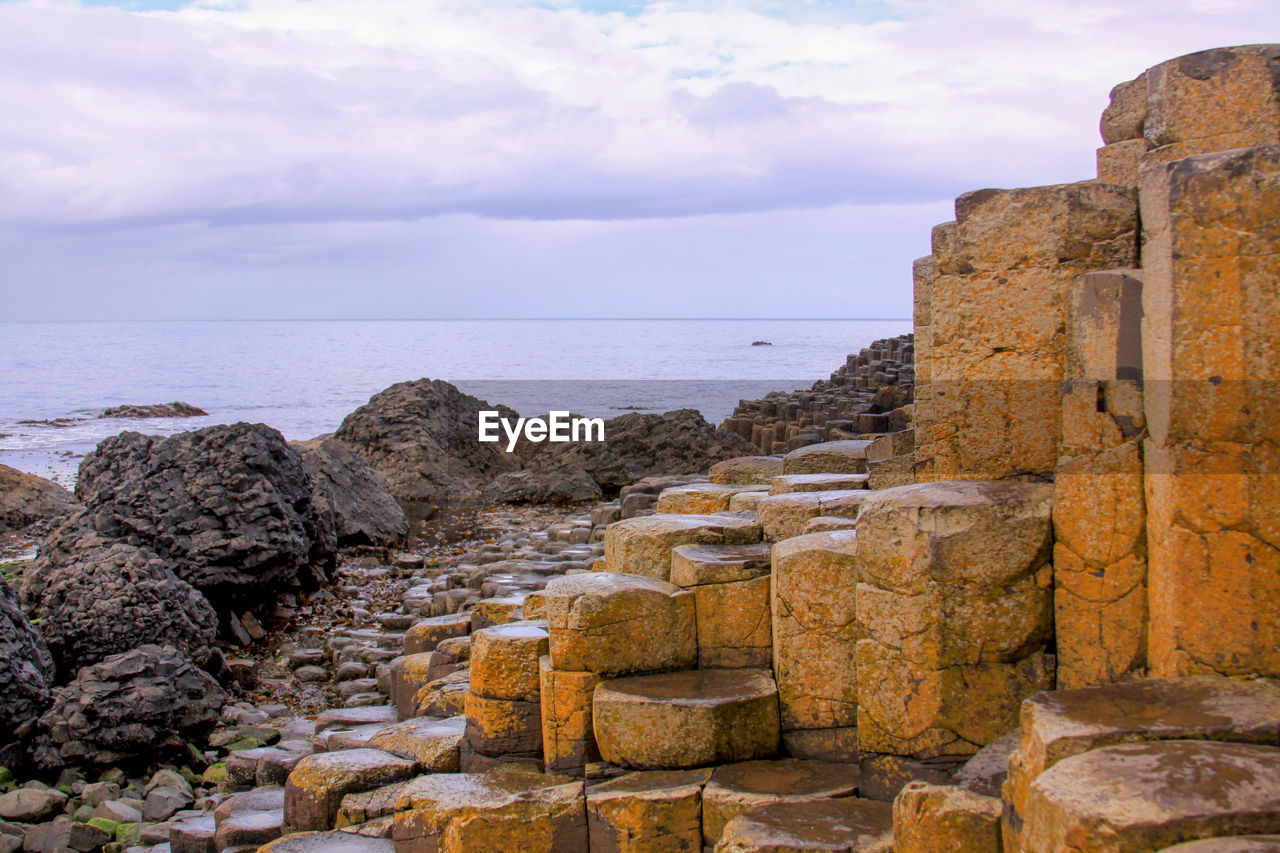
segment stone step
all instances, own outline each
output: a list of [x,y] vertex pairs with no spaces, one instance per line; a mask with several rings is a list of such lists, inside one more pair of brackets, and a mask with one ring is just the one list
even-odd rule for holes
[[346,727],[338,727],[328,728],[311,739],[316,752],[333,752],[352,749],[364,748],[370,739],[385,727],[386,723],[369,723],[361,725]]
[[342,798],[348,794],[368,790],[408,778],[417,770],[417,764],[384,751],[366,748],[316,754],[303,759],[289,776],[285,789],[284,817],[286,833],[291,832],[332,829]]
[[749,580],[768,574],[770,570],[772,545],[767,542],[741,545],[686,545],[678,546],[672,550],[671,582],[682,587],[693,587],[701,584],[726,583]]
[[912,484],[915,482],[915,468],[916,458],[914,453],[907,453],[897,456],[868,462],[868,488],[879,490]]
[[685,769],[711,764],[775,756],[779,743],[777,687],[767,670],[725,669],[721,670],[688,670],[607,680],[595,687],[592,712],[594,733],[603,761],[635,769]]
[[544,774],[525,766],[513,764],[500,766],[481,774],[438,774],[422,776],[408,783],[398,797],[392,832],[397,853],[433,853],[445,850],[468,851],[520,851],[524,853],[553,853],[588,850],[583,783],[564,775]]
[[[359,826],[375,820],[393,816],[400,794],[409,782],[401,781],[366,791],[349,794],[343,797],[335,821],[335,828],[342,829]],[[452,772],[457,772],[456,768]]]
[[659,514],[629,519],[610,525],[605,532],[605,560],[609,571],[643,575],[664,580],[670,579],[671,549],[684,544],[747,544],[761,541],[761,527],[755,516],[748,513],[718,513],[714,514]]
[[459,748],[465,732],[466,718],[461,715],[441,719],[422,717],[414,718],[382,728],[368,740],[369,748],[379,749],[404,759],[416,762],[421,772],[457,772],[459,765]]
[[1155,850],[1182,842],[1223,835],[1280,833],[1280,747],[1208,741],[1172,740],[1110,746],[1065,758],[1041,774],[1029,789],[1022,814],[1023,824],[1016,849],[1024,852],[1073,849],[1102,853]]
[[771,479],[769,493],[773,495],[803,492],[814,492],[844,490],[864,489],[868,488],[868,474],[859,474],[819,473],[817,474],[794,474],[777,476]]
[[433,651],[426,651],[415,654],[400,656],[390,662],[390,698],[400,717],[408,718],[416,715],[415,697],[420,689],[432,680],[431,676]]
[[812,444],[787,453],[783,460],[783,474],[817,474],[824,473],[865,474],[867,470],[867,452],[871,442],[864,440],[840,440]]
[[471,615],[467,613],[455,613],[432,617],[418,621],[407,629],[404,636],[403,651],[407,655],[434,651],[440,641],[448,638],[469,635],[471,628]]
[[703,790],[711,775],[710,769],[673,771],[635,771],[611,780],[588,786],[586,790],[587,822],[592,849],[622,853],[650,853],[656,851],[699,851],[702,845]]
[[315,721],[315,733],[319,734],[329,728],[350,728],[360,725],[378,723],[386,724],[397,722],[399,718],[394,707],[389,705],[355,708],[327,709],[318,714]]
[[675,548],[672,553],[672,582],[692,590],[695,598],[698,653],[698,667],[703,668],[769,668],[772,664],[772,635],[770,611],[770,554],[772,546],[767,543],[747,545],[686,545]]
[[710,482],[714,484],[739,485],[767,484],[771,477],[782,473],[782,456],[745,456],[722,461],[712,466],[709,472]]
[[549,635],[544,622],[521,621],[479,630],[472,635],[470,689],[478,695],[488,699],[503,700],[536,700],[539,693],[539,659],[549,651]]
[[710,514],[729,510],[731,499],[739,493],[751,491],[768,491],[768,487],[762,484],[748,485],[725,485],[708,483],[672,487],[662,491],[655,506],[658,514]]
[[758,807],[779,803],[797,804],[839,797],[850,797],[857,794],[859,777],[857,765],[795,759],[745,761],[716,768],[703,791],[703,843],[711,847],[718,842],[728,821],[742,813]]
[[313,831],[292,834],[284,836],[258,848],[261,853],[395,853],[395,847],[391,840],[387,839],[367,837],[359,834],[340,831],[330,832]]
[[822,532],[828,532],[840,530],[856,530],[856,518],[845,518],[834,516],[816,516],[807,520],[801,535]]
[[798,803],[780,803],[755,808],[737,815],[727,823],[720,840],[715,847],[715,853],[774,853],[778,851],[841,851],[845,853],[893,853],[894,847],[892,808],[891,804],[857,798],[841,798]]
[[1251,835],[1214,838],[1184,843],[1165,848],[1158,853],[1280,853],[1280,835]]
[[447,718],[464,714],[465,697],[470,691],[470,671],[468,667],[437,679],[422,687],[415,698],[416,713],[422,716],[440,718]]
[[759,501],[757,512],[765,540],[775,542],[803,534],[806,525],[810,519],[821,516],[856,518],[864,501],[876,493],[866,489],[801,492],[773,495]]

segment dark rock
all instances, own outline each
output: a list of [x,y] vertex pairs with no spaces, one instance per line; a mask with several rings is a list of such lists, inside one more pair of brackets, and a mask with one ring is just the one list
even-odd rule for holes
[[203,416],[207,416],[208,412],[184,402],[177,401],[167,404],[137,405],[123,405],[106,409],[98,418],[185,418]]
[[28,621],[21,608],[14,590],[5,581],[0,581],[0,744],[12,740],[17,729],[25,723],[38,717],[51,703],[52,658],[44,641]]
[[29,607],[40,616],[42,629],[62,680],[68,680],[78,668],[150,642],[170,642],[192,659],[204,663],[217,632],[217,616],[211,604],[194,588],[176,576],[152,550],[125,544],[99,546],[71,552],[63,562],[39,559],[33,562],[24,591]]
[[98,538],[152,548],[177,575],[215,601],[270,591],[299,581],[307,586],[321,581],[334,562],[335,535],[329,520],[313,505],[311,480],[299,457],[276,430],[258,423],[214,426],[165,438],[127,432],[104,440],[81,464],[76,494],[93,516],[89,523],[96,533],[86,541],[77,536],[68,541],[57,533],[41,552],[40,560],[61,561]]
[[370,467],[363,457],[337,438],[302,442],[292,442],[313,482],[313,499],[318,511],[331,517],[336,531],[338,544],[342,546],[376,545],[390,546],[406,538],[410,529],[404,512],[394,498],[387,492],[381,475]]
[[39,719],[49,743],[42,744],[36,759],[49,767],[64,763],[104,765],[131,765],[151,763],[168,755],[183,756],[186,740],[201,736],[217,723],[226,695],[213,679],[172,646],[145,645],[82,669],[74,681],[57,691],[52,708]]
[[496,477],[483,491],[484,498],[489,501],[514,503],[519,502],[579,502],[599,499],[603,494],[601,488],[587,472],[578,468],[559,470],[552,469],[524,470],[505,473]]
[[422,379],[394,385],[373,396],[368,403],[346,417],[334,437],[352,446],[383,476],[388,492],[401,501],[424,502],[450,496],[476,494],[494,477],[521,467],[518,459],[502,450],[499,443],[478,442],[479,410],[498,410],[501,417],[513,419],[519,416],[514,411],[465,394],[449,383],[439,380]]
[[33,528],[47,527],[69,514],[74,507],[71,493],[54,482],[0,464],[0,533],[7,532],[27,531]]

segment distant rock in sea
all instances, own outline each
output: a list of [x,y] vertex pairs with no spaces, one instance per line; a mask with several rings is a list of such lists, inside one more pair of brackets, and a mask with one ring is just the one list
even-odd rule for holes
[[176,401],[168,404],[136,405],[122,405],[106,409],[98,418],[108,418],[183,418],[207,416],[208,412],[184,402]]
[[756,340],[758,341],[753,341],[752,346],[773,346],[772,342],[768,341],[760,340]]

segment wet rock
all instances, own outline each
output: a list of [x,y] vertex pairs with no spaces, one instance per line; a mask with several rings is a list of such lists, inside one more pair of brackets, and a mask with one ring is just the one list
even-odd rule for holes
[[747,513],[718,513],[714,514],[663,514],[629,519],[610,525],[605,534],[605,557],[611,572],[636,574],[666,580],[671,576],[671,550],[679,545],[708,544],[738,545],[760,542],[761,528],[755,517]]
[[402,508],[385,489],[381,475],[370,467],[363,457],[345,443],[336,439],[324,439],[315,441],[292,442],[313,482],[313,501],[320,513],[332,517],[338,544],[342,546],[375,545],[392,545],[404,539],[410,530]]
[[128,404],[108,408],[98,417],[102,419],[112,419],[183,418],[207,416],[208,412],[184,402],[176,401],[171,403],[139,405]]
[[716,853],[770,853],[774,851],[809,850],[836,851],[843,853],[892,853],[894,846],[891,804],[853,798],[815,801],[801,804],[785,803],[765,806],[740,814],[727,823],[720,841],[715,848]]
[[4,581],[0,579],[0,744],[10,741],[18,727],[40,715],[51,703],[52,659],[43,639],[29,623],[19,604],[14,590]]
[[117,765],[153,761],[167,754],[185,754],[187,740],[202,735],[216,723],[226,695],[214,680],[172,646],[146,645],[81,669],[74,681],[56,693],[52,707],[40,718],[39,725],[48,735],[50,743],[42,748],[38,760],[49,765],[61,762],[103,765]]
[[119,543],[106,547],[93,547],[73,552],[63,560],[34,562],[32,580],[28,583],[29,605],[38,616],[60,677],[69,679],[79,668],[162,638],[195,661],[205,663],[217,631],[217,615],[208,600],[189,584],[177,577],[163,560],[148,548]]
[[259,848],[262,853],[394,853],[395,847],[390,839],[368,837],[355,833],[338,831],[336,832],[306,832],[290,834],[275,840]]
[[71,493],[54,482],[0,464],[0,533],[32,530],[47,527],[71,512],[74,507]]

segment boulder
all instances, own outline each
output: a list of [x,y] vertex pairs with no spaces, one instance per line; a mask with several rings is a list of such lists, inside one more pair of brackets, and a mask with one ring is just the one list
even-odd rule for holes
[[298,456],[277,431],[263,424],[218,425],[165,438],[127,432],[104,440],[81,464],[75,497],[86,505],[87,517],[69,519],[42,548],[37,569],[66,564],[81,549],[100,540],[149,547],[165,560],[176,575],[215,601],[265,592],[295,583],[314,584],[333,566],[335,537],[332,527],[313,504],[311,479]]
[[894,846],[892,808],[890,804],[855,798],[841,798],[798,803],[780,803],[761,807],[739,814],[727,823],[720,841],[715,847],[716,853],[776,853],[780,851],[840,851],[844,853],[892,853]]
[[839,797],[851,797],[857,793],[860,774],[856,765],[790,759],[744,762],[717,767],[703,791],[702,823],[704,844],[712,846],[719,840],[728,821],[740,814],[752,809],[777,803],[798,804]]
[[313,484],[313,501],[320,514],[331,517],[339,546],[377,545],[390,546],[406,538],[409,532],[408,522],[401,507],[385,488],[382,477],[348,444],[333,438],[308,441],[295,441],[290,444],[299,454]]
[[22,531],[38,526],[45,527],[68,514],[74,507],[71,493],[51,481],[0,464],[0,533]]
[[587,788],[586,795],[588,828],[593,850],[627,853],[679,853],[698,850],[701,845],[702,790],[710,775],[710,770],[687,770],[683,771],[638,771]]
[[172,644],[192,660],[204,664],[217,631],[217,614],[206,598],[170,570],[164,561],[148,548],[119,543],[108,547],[94,547],[70,554],[63,564],[45,564],[38,581],[41,594],[33,603],[62,681],[71,678],[78,668],[157,640]]
[[208,412],[184,402],[177,401],[170,403],[136,405],[130,404],[107,408],[98,418],[102,419],[136,419],[159,418],[182,418],[207,416]]
[[18,603],[17,596],[8,584],[0,579],[0,744],[13,740],[15,730],[26,722],[38,717],[51,702],[52,659],[44,641],[28,621]]
[[496,476],[522,467],[517,455],[504,452],[505,443],[482,443],[477,440],[480,410],[497,410],[500,417],[513,419],[519,416],[509,408],[495,405],[463,393],[446,381],[425,379],[394,384],[370,398],[369,402],[346,417],[333,437],[353,447],[383,478],[388,492],[398,500],[409,502],[427,502],[448,496],[475,495]]
[[304,757],[289,775],[285,788],[284,815],[285,833],[332,829],[343,797],[348,794],[372,789],[409,778],[417,768],[417,763],[377,749],[350,749],[337,752],[322,753]]
[[42,746],[37,758],[42,764],[55,765],[60,762],[99,765],[121,765],[152,762],[168,754],[186,755],[186,743],[214,726],[227,696],[215,681],[172,646],[141,646],[81,669],[74,681],[56,693],[52,707],[40,718],[39,725],[48,735],[49,743]]

